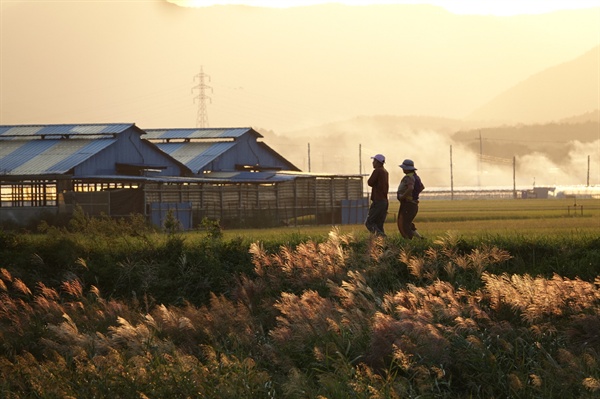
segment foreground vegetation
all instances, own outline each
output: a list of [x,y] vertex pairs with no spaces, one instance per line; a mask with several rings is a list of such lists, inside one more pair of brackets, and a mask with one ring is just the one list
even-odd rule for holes
[[[13,398],[393,398],[550,398],[589,398],[600,396],[600,232],[592,227],[598,219],[556,217],[529,219],[527,234],[512,228],[519,219],[489,219],[476,231],[461,234],[449,229],[436,236],[433,226],[443,220],[420,221],[419,226],[428,239],[406,242],[395,233],[390,219],[387,238],[369,237],[361,226],[277,230],[245,232],[223,231],[208,223],[206,230],[190,233],[152,231],[139,219],[124,223],[78,216],[65,230],[41,225],[42,234],[0,233],[0,397]],[[554,219],[554,228],[535,231],[533,224],[549,226]]]

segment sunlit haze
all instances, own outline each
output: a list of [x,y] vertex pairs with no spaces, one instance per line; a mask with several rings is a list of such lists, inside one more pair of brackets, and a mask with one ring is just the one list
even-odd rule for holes
[[[429,187],[450,185],[450,151],[452,147],[455,186],[513,186],[512,158],[515,157],[517,186],[589,184],[600,185],[600,133],[544,139],[543,133],[525,137],[515,129],[510,137],[490,137],[485,129],[498,126],[530,126],[597,117],[600,104],[600,1],[503,0],[413,1],[208,1],[194,0],[130,1],[0,1],[0,124],[102,123],[134,123],[142,129],[197,127],[202,106],[209,127],[252,127],[264,135],[264,141],[304,171],[349,174],[370,174],[370,155],[385,153],[393,187],[402,178],[398,166],[404,158],[413,158]],[[482,154],[499,162],[481,164]]]
[[377,0],[340,0],[334,1],[312,0],[219,0],[215,1],[203,0],[168,0],[172,3],[188,7],[204,7],[216,5],[244,5],[256,7],[270,7],[277,8],[300,7],[323,4],[334,3],[357,6],[401,4],[426,4],[440,6],[451,12],[458,14],[473,14],[506,16],[524,14],[536,14],[562,10],[599,7],[600,2],[596,0],[520,0],[507,0],[503,1],[493,0],[460,0],[456,1],[448,0]]

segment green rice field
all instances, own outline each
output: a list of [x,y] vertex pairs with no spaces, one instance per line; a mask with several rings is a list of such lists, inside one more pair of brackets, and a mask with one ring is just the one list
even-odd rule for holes
[[[495,235],[507,236],[574,235],[580,234],[593,235],[600,235],[600,199],[579,199],[574,204],[574,199],[534,199],[520,200],[502,199],[500,200],[444,200],[422,201],[415,222],[422,235],[433,238],[453,231],[463,236],[472,237]],[[271,239],[282,235],[297,234],[318,236],[327,234],[332,226],[303,225],[266,229],[243,229],[227,230],[223,232],[225,237],[245,236],[260,239]],[[399,235],[396,225],[396,217],[399,205],[398,201],[391,201],[385,228],[388,235]],[[362,224],[337,226],[343,232],[359,235],[367,235],[367,231]]]

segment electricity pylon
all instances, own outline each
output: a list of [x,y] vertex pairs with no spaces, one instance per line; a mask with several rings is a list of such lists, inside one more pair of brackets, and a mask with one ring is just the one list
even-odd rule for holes
[[198,94],[194,99],[194,104],[198,100],[199,105],[197,115],[197,127],[202,128],[208,127],[208,118],[206,104],[207,99],[212,104],[212,98],[208,96],[207,97],[206,92],[209,88],[212,93],[212,87],[204,83],[206,78],[210,83],[210,76],[203,72],[203,67],[200,68],[200,73],[194,76],[194,81],[198,80],[198,84],[192,88],[192,94],[197,88]]

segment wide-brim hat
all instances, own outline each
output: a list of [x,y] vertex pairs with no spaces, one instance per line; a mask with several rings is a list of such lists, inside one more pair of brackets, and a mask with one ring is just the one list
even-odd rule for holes
[[413,171],[418,169],[416,167],[415,169],[414,163],[413,161],[409,159],[405,159],[402,164],[398,165],[404,170],[409,170]]
[[383,164],[384,162],[385,164],[385,156],[381,154],[376,154],[376,155],[371,157],[371,159],[374,159],[378,161]]

